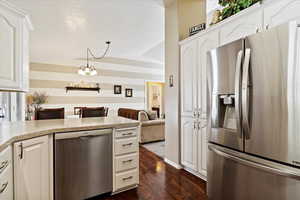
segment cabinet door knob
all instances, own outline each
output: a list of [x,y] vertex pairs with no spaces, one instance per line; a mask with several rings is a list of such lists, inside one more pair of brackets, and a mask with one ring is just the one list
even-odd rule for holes
[[200,118],[202,111],[202,109],[200,107],[198,110],[197,117]]
[[193,114],[194,118],[197,118],[197,111],[194,111]]

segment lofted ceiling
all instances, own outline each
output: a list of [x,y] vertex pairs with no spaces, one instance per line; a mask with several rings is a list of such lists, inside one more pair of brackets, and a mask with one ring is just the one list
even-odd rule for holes
[[55,64],[62,64],[66,65],[77,64],[79,59],[85,56],[87,47],[91,48],[94,53],[100,55],[105,47],[105,41],[109,40],[112,41],[111,50],[108,52],[110,57],[153,62],[163,64],[164,42],[164,0],[41,0],[9,0],[9,1],[27,12],[30,16],[35,30],[31,34],[30,48],[31,58],[31,62],[39,62]]

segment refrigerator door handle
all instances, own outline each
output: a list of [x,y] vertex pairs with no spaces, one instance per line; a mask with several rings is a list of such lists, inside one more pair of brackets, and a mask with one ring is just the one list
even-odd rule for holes
[[290,169],[287,168],[289,167],[283,167],[273,166],[269,164],[265,163],[260,163],[233,155],[225,152],[219,149],[212,147],[214,146],[209,145],[208,149],[219,155],[225,158],[247,166],[265,171],[271,173],[286,177],[287,177],[295,179],[300,180],[300,174],[298,169],[298,171],[294,171]]
[[245,137],[246,139],[250,139],[250,131],[249,118],[248,120],[249,114],[249,88],[250,86],[249,81],[250,63],[251,49],[247,48],[245,51],[245,54],[243,66],[242,88],[242,120],[243,128],[245,135]]
[[236,64],[235,81],[235,108],[237,116],[236,118],[237,122],[237,129],[240,134],[240,137],[243,138],[241,126],[241,107],[240,103],[241,87],[241,67],[242,63],[243,51],[242,50],[238,52],[238,54]]

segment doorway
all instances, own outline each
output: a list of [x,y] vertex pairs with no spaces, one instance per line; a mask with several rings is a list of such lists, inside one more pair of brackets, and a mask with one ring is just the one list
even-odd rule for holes
[[164,118],[165,114],[164,113],[164,83],[162,82],[146,82],[147,100],[146,106],[147,104],[147,110],[156,111],[157,113],[158,118]]

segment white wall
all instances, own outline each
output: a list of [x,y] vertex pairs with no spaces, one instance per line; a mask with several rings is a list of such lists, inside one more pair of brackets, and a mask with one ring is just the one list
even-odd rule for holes
[[[179,136],[179,98],[180,100],[179,91],[179,50],[178,41],[179,43],[178,19],[177,15],[178,13],[177,6],[177,2],[175,1],[168,5],[165,10],[165,73],[165,78],[166,82],[165,89],[165,109],[166,119],[165,123],[166,131],[165,130],[166,136],[165,158],[177,164],[181,163],[180,162],[180,152],[179,143],[180,145]],[[168,82],[170,74],[174,76],[174,87],[169,87]]]
[[[41,106],[45,108],[65,108],[66,115],[72,115],[75,107],[80,107],[84,106],[91,107],[98,107],[103,106],[109,108],[109,114],[115,114],[118,109],[121,108],[145,109],[145,80],[156,81],[163,81],[164,78],[163,71],[159,69],[156,70],[144,67],[107,64],[101,63],[97,69],[99,75],[95,76],[81,76],[77,74],[78,66],[72,66],[56,65],[40,63],[31,63],[30,68],[30,92],[45,92],[49,97],[48,102]],[[73,83],[77,83],[81,81],[88,83],[99,83],[101,89],[99,94],[95,91],[70,91],[66,93],[65,87]],[[122,94],[114,94],[114,85],[122,85]],[[133,97],[125,97],[125,88],[129,88],[133,89]]]
[[[204,0],[174,0],[173,2],[169,1],[165,8],[165,78],[166,82],[165,87],[165,110],[166,118],[165,125],[166,129],[165,132],[166,136],[165,158],[170,161],[180,166],[180,87],[180,56],[179,41],[188,35],[188,27],[205,22],[206,13]],[[170,75],[174,75],[174,87],[169,87],[168,81]]]

